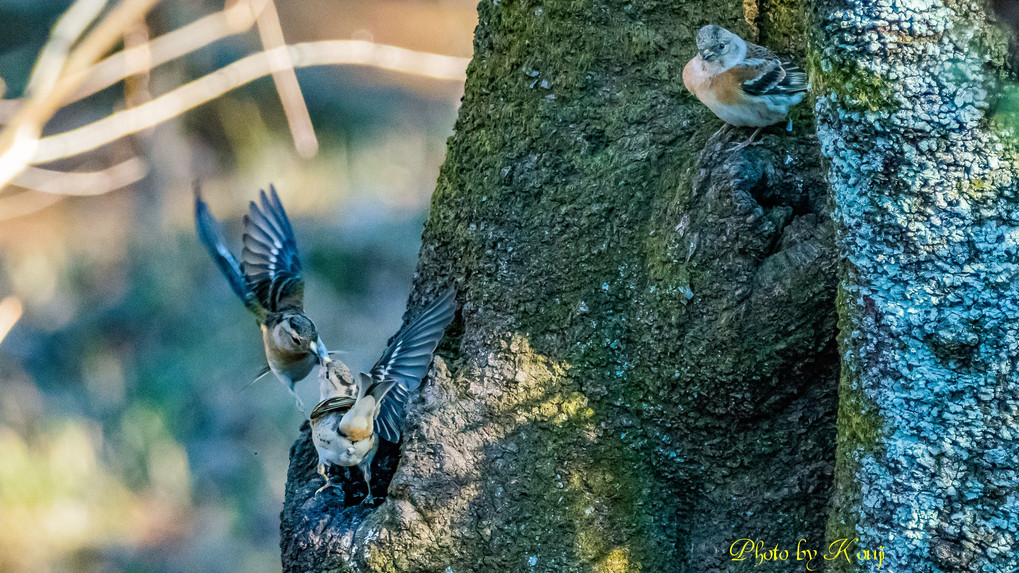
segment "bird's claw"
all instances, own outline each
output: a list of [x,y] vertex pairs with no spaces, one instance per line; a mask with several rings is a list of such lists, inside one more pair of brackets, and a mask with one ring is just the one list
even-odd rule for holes
[[730,148],[729,151],[732,152],[738,151],[747,147],[756,145],[760,145],[764,143],[763,139],[758,141],[747,140]]
[[333,487],[337,487],[337,485],[333,483],[326,471],[325,465],[319,464],[317,467],[317,472],[325,481],[324,485],[317,489],[314,494],[316,496],[323,491],[329,488]]
[[751,145],[756,145],[764,142],[763,140],[755,142],[753,141],[763,128],[757,128],[750,137],[745,141],[729,149],[729,151],[732,152],[738,151],[747,147]]

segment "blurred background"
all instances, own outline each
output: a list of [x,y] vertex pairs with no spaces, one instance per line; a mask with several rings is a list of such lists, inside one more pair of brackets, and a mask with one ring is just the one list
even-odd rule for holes
[[[355,368],[368,369],[400,325],[416,262],[421,228],[462,93],[462,81],[363,66],[337,65],[298,69],[296,73],[319,146],[298,154],[274,80],[266,76],[153,128],[44,167],[62,171],[99,171],[129,158],[145,177],[122,188],[108,191],[42,172],[37,187],[74,195],[31,191],[33,178],[16,179],[0,196],[0,571],[251,571],[279,571],[279,521],[290,447],[304,418],[272,374],[249,386],[265,361],[255,320],[238,301],[194,236],[191,184],[197,178],[233,249],[240,251],[241,217],[260,189],[274,182],[294,224],[306,279],[306,307],[329,348],[347,351],[339,357]],[[476,17],[474,0],[279,0],[274,6],[287,44],[334,39],[357,39],[469,59]],[[62,108],[46,124],[44,135],[65,131],[150,99],[264,48],[258,25]],[[71,6],[68,0],[0,0],[0,76],[4,85],[0,122],[6,123],[21,101],[33,66],[57,18]],[[225,9],[223,0],[162,0],[122,41],[140,43]],[[298,385],[306,404],[317,402],[317,382]]]

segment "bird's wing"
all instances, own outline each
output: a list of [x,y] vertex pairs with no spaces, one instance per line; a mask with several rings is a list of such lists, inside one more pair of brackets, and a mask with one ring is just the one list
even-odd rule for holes
[[248,289],[240,264],[227,247],[224,240],[219,222],[213,217],[207,205],[202,198],[197,182],[194,187],[195,205],[195,221],[198,237],[226,278],[235,294],[245,302],[247,307],[258,314],[258,306],[255,302],[253,293]]
[[747,49],[744,61],[751,64],[758,60],[764,61],[773,60],[778,60],[778,58],[772,51],[765,47],[746,41]]
[[434,352],[448,325],[453,319],[456,307],[454,290],[450,289],[433,302],[417,317],[401,330],[371,370],[369,387],[365,389],[362,395],[372,394],[380,402],[376,419],[376,430],[383,439],[394,443],[399,441],[406,403],[411,393],[419,387],[429,368]]
[[294,233],[274,187],[270,186],[269,197],[263,190],[260,195],[261,207],[251,201],[248,214],[244,218],[242,269],[248,290],[253,294],[256,301],[268,312],[299,311],[303,309],[303,290],[304,286]]
[[747,57],[743,62],[733,68],[733,72],[740,78],[742,92],[752,96],[787,95],[798,93],[806,90],[806,76],[799,68],[790,63],[782,63],[775,55],[765,48],[751,44],[748,47]]
[[346,413],[352,407],[355,402],[355,398],[348,396],[338,396],[321,401],[315,406],[310,415],[310,419],[314,422],[326,415],[332,413]]

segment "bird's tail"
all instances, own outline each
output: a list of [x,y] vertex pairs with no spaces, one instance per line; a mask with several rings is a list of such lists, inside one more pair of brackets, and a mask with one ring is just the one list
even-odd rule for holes
[[233,291],[247,304],[249,297],[239,262],[226,246],[219,223],[212,215],[207,205],[202,198],[199,185],[196,181],[194,185],[195,207],[195,221],[198,237],[228,281]]
[[786,74],[777,87],[786,93],[796,93],[806,91],[808,86],[807,77],[804,71],[793,63],[787,63],[783,64]]

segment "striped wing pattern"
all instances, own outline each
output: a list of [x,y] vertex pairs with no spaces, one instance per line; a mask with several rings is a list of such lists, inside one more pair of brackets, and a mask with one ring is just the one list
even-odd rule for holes
[[337,413],[342,414],[348,412],[355,402],[355,399],[349,396],[337,396],[322,401],[317,404],[310,414],[310,418],[314,423],[326,415],[332,413]]
[[401,330],[371,370],[369,387],[362,390],[361,395],[371,394],[381,401],[375,422],[375,429],[382,438],[394,443],[399,441],[406,404],[411,393],[417,390],[428,371],[436,348],[448,325],[453,319],[456,307],[454,290],[450,289],[433,302],[417,317]]
[[259,305],[269,312],[300,311],[303,307],[303,280],[293,230],[274,187],[270,186],[269,196],[263,190],[260,195],[261,207],[254,202],[249,203],[249,212],[244,218],[244,227],[242,259],[242,268],[247,288]]
[[790,95],[807,90],[806,75],[802,70],[793,64],[788,62],[782,63],[775,54],[766,48],[755,44],[748,43],[746,58],[740,66],[754,69],[757,73],[742,84],[742,89],[747,95],[756,96],[781,95]]
[[240,264],[227,247],[224,240],[220,224],[212,215],[207,205],[202,198],[198,184],[194,186],[195,204],[195,220],[198,237],[226,278],[235,294],[245,302],[246,306],[257,314],[258,309],[252,294],[248,289]]

